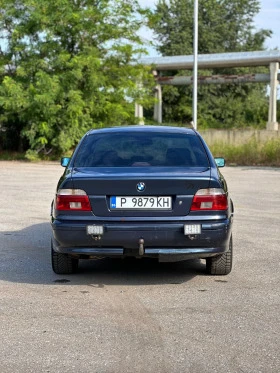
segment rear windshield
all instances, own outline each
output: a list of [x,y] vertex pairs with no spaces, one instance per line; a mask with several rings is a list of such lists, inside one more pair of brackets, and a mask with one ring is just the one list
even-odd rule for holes
[[121,133],[115,132],[95,134],[89,135],[84,138],[73,163],[75,167],[170,167],[209,167],[208,159],[204,148],[198,137],[199,136],[179,133],[161,133],[140,131],[142,132],[131,132]]

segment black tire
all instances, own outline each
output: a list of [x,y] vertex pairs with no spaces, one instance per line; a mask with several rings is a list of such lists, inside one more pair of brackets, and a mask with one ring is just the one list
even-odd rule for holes
[[233,255],[233,249],[232,236],[230,239],[229,246],[229,250],[223,254],[216,257],[211,257],[206,259],[206,270],[208,274],[215,275],[226,275],[230,273],[232,269]]
[[52,267],[53,271],[57,274],[72,274],[76,272],[77,272],[78,268],[79,259],[73,258],[69,255],[67,254],[58,253],[53,250],[53,247],[51,247]]

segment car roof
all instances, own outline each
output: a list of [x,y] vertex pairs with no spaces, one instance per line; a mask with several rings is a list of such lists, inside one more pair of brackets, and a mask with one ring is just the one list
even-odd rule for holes
[[137,133],[138,132],[152,132],[173,133],[178,133],[194,135],[196,134],[195,130],[191,128],[179,127],[166,126],[148,125],[130,125],[128,126],[112,127],[97,129],[93,129],[88,132],[87,135],[90,135],[98,133],[114,133],[119,132],[117,133],[133,132]]

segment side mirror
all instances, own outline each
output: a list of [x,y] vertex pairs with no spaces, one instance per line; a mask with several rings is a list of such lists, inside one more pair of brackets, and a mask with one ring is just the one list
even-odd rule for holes
[[217,167],[224,167],[226,163],[224,158],[220,157],[216,157],[218,158],[215,158],[215,160]]
[[69,163],[71,158],[67,157],[62,157],[61,160],[61,166],[63,167],[67,167]]

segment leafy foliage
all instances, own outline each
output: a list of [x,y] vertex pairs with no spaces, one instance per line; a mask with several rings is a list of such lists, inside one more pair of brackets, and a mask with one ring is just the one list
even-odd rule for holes
[[[7,128],[14,126],[15,121],[20,129],[20,137],[28,140],[30,157],[41,151],[46,153],[54,149],[62,153],[73,147],[84,133],[90,128],[134,123],[134,101],[152,105],[150,94],[152,79],[149,69],[137,64],[138,54],[145,52],[140,38],[137,33],[140,27],[149,21],[150,12],[146,9],[141,8],[136,0],[0,0],[0,25],[2,39],[0,55],[0,123]],[[137,85],[142,78],[146,84],[140,91]]]
[[[264,49],[264,42],[272,33],[268,30],[254,31],[254,17],[259,11],[261,3],[257,0],[199,0],[199,39],[198,48],[200,54],[251,51]],[[266,97],[266,88],[263,84],[251,84],[244,85],[204,85],[198,87],[198,123],[201,128],[213,127],[219,128],[242,127],[248,125],[263,126],[267,118],[268,101]],[[164,56],[183,55],[193,54],[193,0],[158,0],[156,7],[156,21],[153,27],[156,35],[158,51]],[[164,86],[163,91],[163,111],[165,120],[180,123],[189,123],[192,119],[192,87],[170,87]],[[217,69],[210,71],[199,71],[199,75],[224,74],[239,74],[269,71],[262,68],[240,68],[238,69]],[[182,71],[178,72],[174,71],[172,75],[189,75],[192,73]]]

